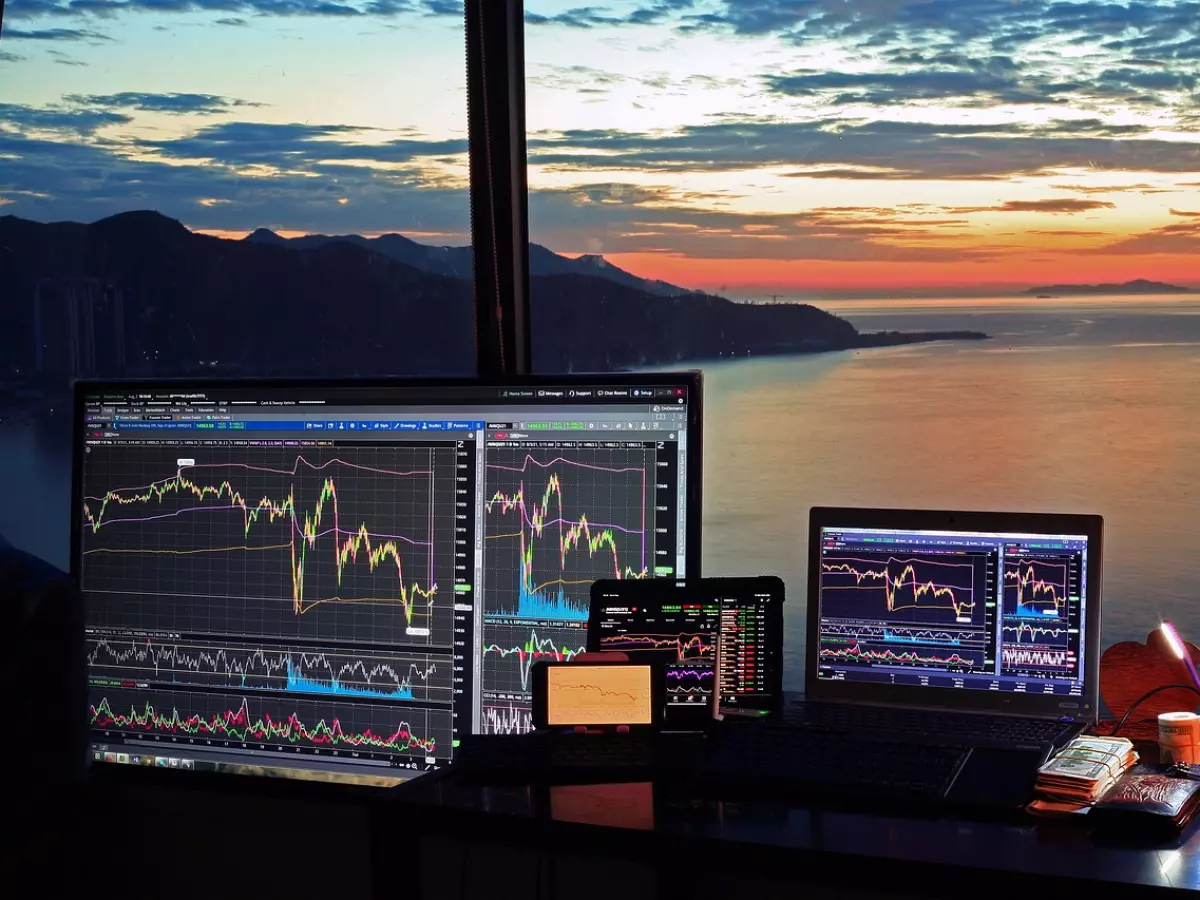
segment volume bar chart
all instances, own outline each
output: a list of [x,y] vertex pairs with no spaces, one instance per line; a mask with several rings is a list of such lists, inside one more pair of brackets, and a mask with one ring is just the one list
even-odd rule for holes
[[127,638],[89,635],[87,639],[87,659],[91,676],[122,681],[243,690],[247,689],[444,703],[453,701],[453,677],[451,657],[420,653],[379,653],[298,647],[168,640],[153,637]]
[[1070,559],[1036,559],[1018,558],[1004,561],[1004,612],[1006,616],[1028,619],[1062,618],[1066,615],[1070,588]]
[[283,748],[314,752],[338,751],[381,758],[396,757],[428,758],[451,743],[452,713],[448,711],[357,703],[337,704],[286,697],[258,696],[190,691],[154,691],[152,697],[148,692],[119,688],[92,689],[89,712],[93,729],[124,735],[154,737],[156,747],[165,741],[206,746],[246,747],[250,749]]
[[238,446],[194,448],[194,458],[182,459],[179,452],[148,447],[122,448],[119,459],[93,447],[89,483],[106,487],[87,496],[79,512],[83,535],[83,562],[91,624],[121,623],[133,630],[267,637],[316,642],[333,633],[347,642],[450,646],[453,632],[455,449],[450,446],[397,445],[388,447],[313,447],[298,453],[287,448]]
[[586,622],[591,582],[601,578],[644,578],[652,573],[650,536],[653,532],[653,511],[649,493],[655,466],[655,451],[647,447],[575,447],[559,450],[531,450],[518,446],[500,446],[487,449],[484,566],[488,600],[485,613],[492,618]]

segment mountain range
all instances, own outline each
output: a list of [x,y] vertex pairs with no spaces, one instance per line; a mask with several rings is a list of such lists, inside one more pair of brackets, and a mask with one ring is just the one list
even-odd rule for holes
[[[0,332],[0,377],[21,377],[40,370],[41,382],[67,381],[72,374],[164,376],[227,374],[309,376],[332,375],[469,374],[475,370],[474,303],[469,278],[447,272],[462,272],[462,248],[428,248],[395,234],[373,239],[302,238],[292,241],[258,232],[254,240],[230,240],[193,232],[179,222],[153,211],[122,213],[93,223],[40,223],[11,216],[0,217],[0,298],[7,327]],[[558,259],[566,270],[531,277],[531,321],[535,369],[546,372],[603,371],[715,359],[844,349],[931,340],[984,338],[979,332],[860,334],[850,322],[808,305],[750,306],[707,294],[650,292],[642,278],[626,284],[593,258],[569,259],[545,252],[543,263]]]
[[1030,288],[1025,293],[1031,295],[1111,295],[1136,294],[1167,294],[1192,293],[1188,288],[1145,279],[1137,279],[1123,283],[1081,284],[1060,284]]
[[[309,235],[292,238],[285,238],[266,228],[260,228],[245,236],[244,241],[301,249],[309,249],[340,241],[350,243],[382,254],[421,271],[458,278],[471,278],[473,269],[473,252],[471,247],[433,246],[419,243],[398,233],[388,233],[371,239],[355,234],[330,236],[326,235]],[[675,297],[698,293],[660,280],[644,279],[620,268],[606,260],[603,256],[587,254],[572,258],[558,254],[536,243],[529,243],[529,273],[531,277],[559,275],[580,275],[596,277],[662,297]]]

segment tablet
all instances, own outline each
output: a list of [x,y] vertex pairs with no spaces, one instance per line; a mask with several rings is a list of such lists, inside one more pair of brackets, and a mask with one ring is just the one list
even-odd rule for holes
[[532,670],[533,722],[535,728],[569,728],[581,726],[616,727],[654,726],[661,723],[663,704],[661,674],[650,664],[619,661],[610,663],[599,662],[551,661],[538,663]]
[[708,578],[676,581],[602,580],[592,586],[587,648],[592,652],[623,652],[631,662],[651,662],[662,668],[667,721],[690,715],[711,716],[714,698],[724,709],[771,710],[782,706],[783,582],[773,575],[741,578]]

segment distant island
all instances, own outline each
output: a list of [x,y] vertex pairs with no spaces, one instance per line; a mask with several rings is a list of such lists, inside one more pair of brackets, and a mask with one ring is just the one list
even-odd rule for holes
[[1113,283],[1099,284],[1062,284],[1034,287],[1023,292],[1027,295],[1038,295],[1044,298],[1048,298],[1053,295],[1111,295],[1134,294],[1170,294],[1193,293],[1190,289],[1165,283],[1141,279],[1118,284]]
[[[262,229],[239,241],[200,234],[159,213],[128,212],[90,223],[42,223],[0,215],[0,244],[7,252],[0,279],[6,328],[0,331],[0,408],[5,394],[35,388],[44,394],[65,392],[72,376],[322,376],[443,375],[475,371],[471,248],[429,247],[404,237],[318,236],[289,240]],[[536,367],[543,372],[593,372],[909,344],[919,342],[987,339],[977,331],[860,332],[851,322],[805,303],[755,306],[633,275],[597,256],[566,257],[531,244],[531,326]]]

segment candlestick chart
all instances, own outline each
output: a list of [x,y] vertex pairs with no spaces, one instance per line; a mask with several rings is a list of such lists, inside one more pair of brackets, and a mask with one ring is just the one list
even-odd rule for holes
[[656,660],[661,662],[712,659],[715,647],[714,633],[717,627],[715,623],[711,632],[643,633],[633,632],[601,635],[599,642],[602,650],[626,652],[632,654],[640,661]]
[[852,556],[823,556],[820,565],[821,616],[873,620],[881,625],[918,626],[946,626],[963,625],[981,628],[984,622],[986,588],[982,558],[926,554],[893,554],[856,550]]
[[266,646],[240,643],[222,644],[206,641],[165,640],[153,637],[124,638],[91,635],[87,639],[87,658],[90,676],[124,682],[149,683],[241,690],[251,689],[298,693],[451,703],[453,699],[453,673],[450,657],[419,653],[381,653],[311,648],[288,645]]
[[282,447],[123,447],[117,456],[93,447],[87,463],[84,506],[79,512],[83,538],[83,582],[93,623],[140,630],[264,636],[287,640],[337,639],[354,642],[449,646],[453,628],[455,449],[400,444],[384,447],[305,448],[301,453]]
[[483,684],[488,691],[524,694],[530,691],[530,673],[533,665],[540,661],[567,661],[586,650],[586,632],[583,628],[567,627],[530,626],[484,622],[483,657]]
[[1067,614],[1071,562],[1069,558],[1018,558],[1006,559],[1004,565],[1004,615],[1029,619],[1061,618]]
[[152,736],[160,743],[165,740],[189,744],[283,748],[325,752],[331,750],[381,756],[428,757],[451,744],[452,713],[448,710],[356,703],[332,704],[278,696],[240,696],[236,694],[157,690],[152,693],[122,688],[93,689],[89,711],[93,729],[129,736]]
[[655,450],[640,447],[580,448],[530,451],[523,447],[488,448],[487,457],[484,559],[488,616],[496,617],[586,622],[591,582],[601,578],[643,578],[651,574],[653,511],[648,492],[655,465]]

